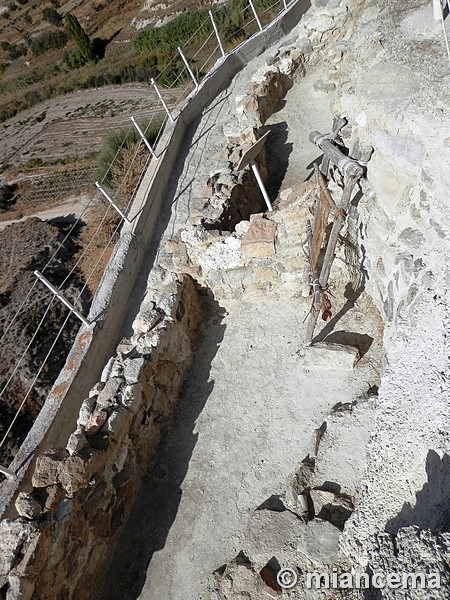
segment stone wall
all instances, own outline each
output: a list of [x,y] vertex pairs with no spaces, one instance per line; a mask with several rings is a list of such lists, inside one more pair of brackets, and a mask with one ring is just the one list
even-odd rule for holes
[[[374,152],[368,166],[364,195],[350,215],[349,230],[359,249],[368,273],[367,288],[385,319],[384,370],[376,406],[377,424],[368,446],[369,458],[355,512],[347,524],[341,543],[343,549],[358,567],[388,571],[439,572],[442,578],[441,591],[426,591],[413,597],[448,597],[450,582],[448,566],[449,530],[448,508],[449,450],[448,440],[450,379],[448,365],[449,316],[448,293],[450,282],[448,259],[450,253],[448,215],[450,203],[448,169],[442,167],[449,156],[450,127],[443,108],[449,100],[448,83],[450,79],[441,30],[433,24],[431,6],[425,3],[404,3],[397,1],[381,7],[371,2],[359,13],[357,26],[341,56],[336,115],[347,117],[349,124],[342,133],[351,154],[360,146],[373,146]],[[379,598],[395,597],[390,590],[381,590]]]
[[158,291],[153,294],[154,301],[145,305],[134,323],[135,334],[131,340],[123,340],[104,369],[101,379],[82,403],[76,429],[69,438],[66,448],[56,448],[38,455],[32,479],[32,490],[20,492],[16,499],[17,520],[1,520],[0,587],[6,599],[77,599],[99,598],[106,569],[122,526],[129,515],[139,489],[141,476],[145,473],[158,445],[165,426],[170,419],[186,372],[191,362],[193,345],[200,314],[200,303],[198,289],[190,276],[169,274],[165,279],[152,280]]
[[180,150],[188,128],[207,106],[211,104],[221,90],[225,90],[234,77],[244,66],[293,29],[309,6],[309,0],[295,0],[265,28],[240,44],[223,59],[219,60],[199,86],[180,107],[174,123],[167,123],[156,150],[159,156],[158,161],[152,161],[145,173],[135,196],[128,215],[130,222],[123,224],[121,234],[92,304],[88,318],[94,325],[88,329],[83,328],[77,337],[65,365],[26,438],[9,467],[17,477],[0,482],[0,515],[10,517],[15,514],[13,500],[19,489],[29,484],[34,463],[34,455],[53,446],[60,446],[64,444],[76,420],[81,398],[86,396],[100,374],[106,360],[113,354],[120,339],[120,329],[130,310],[137,311],[132,292],[144,269],[148,269],[148,254],[167,194],[168,184],[173,174]]

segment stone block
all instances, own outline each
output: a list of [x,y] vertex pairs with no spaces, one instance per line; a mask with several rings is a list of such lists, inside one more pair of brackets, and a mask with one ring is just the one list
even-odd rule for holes
[[301,358],[303,366],[310,368],[314,368],[330,370],[347,370],[352,369],[359,358],[359,352],[355,347],[323,342],[305,348],[305,355]]
[[117,442],[120,442],[127,432],[129,428],[131,421],[133,417],[133,413],[125,408],[119,407],[118,409],[113,411],[109,417],[107,422],[104,427],[109,436],[110,437]]
[[[136,333],[145,333],[153,329],[157,323],[161,321],[164,315],[163,315],[162,311],[155,308],[153,302],[152,305],[154,306],[149,307],[144,307],[138,314],[133,323],[133,331]],[[182,246],[185,252],[185,249],[184,243]]]
[[106,381],[105,386],[99,394],[97,398],[96,405],[98,409],[108,408],[115,403],[115,398],[124,382],[124,380],[120,377],[112,377]]
[[59,465],[59,480],[66,491],[70,495],[87,486],[94,473],[104,466],[105,456],[101,451],[85,448],[75,455],[69,457]]
[[59,468],[61,464],[67,456],[67,451],[60,449],[53,449],[43,453],[37,457],[35,469],[32,478],[32,483],[33,487],[38,488],[47,487],[59,483]]
[[144,356],[140,356],[136,358],[127,358],[124,362],[124,376],[127,383],[131,385],[139,382],[141,377],[145,362]]
[[81,429],[78,429],[70,435],[68,441],[66,448],[70,455],[72,455],[88,444],[87,438],[84,433]]
[[242,252],[246,258],[266,256],[275,254],[275,238],[277,230],[277,224],[268,219],[260,218],[255,218],[250,220],[250,227],[243,237],[242,240]]
[[15,506],[17,511],[19,515],[30,520],[38,518],[42,513],[42,509],[40,505],[32,496],[32,495],[25,492],[20,492],[17,497],[15,502]]
[[102,372],[100,380],[102,382],[106,382],[109,378],[121,376],[123,368],[121,363],[119,359],[114,356],[109,359]]
[[[96,396],[88,398],[84,400],[80,408],[79,415],[77,421],[77,426],[85,427],[91,416],[94,410],[96,398]],[[101,385],[104,386],[104,384]]]
[[123,390],[121,396],[121,404],[128,410],[135,414],[139,409],[142,403],[143,396],[142,395],[142,385],[139,383],[134,383],[134,384],[125,386]]
[[95,435],[100,429],[107,420],[108,414],[106,410],[98,410],[94,411],[87,422],[85,428],[85,435],[88,437]]

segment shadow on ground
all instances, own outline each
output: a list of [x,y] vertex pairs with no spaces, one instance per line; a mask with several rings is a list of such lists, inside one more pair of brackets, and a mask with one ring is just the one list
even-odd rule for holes
[[405,502],[399,514],[387,522],[385,528],[386,532],[395,535],[401,527],[416,525],[422,529],[440,530],[449,531],[450,525],[450,456],[444,453],[442,459],[435,451],[430,449],[427,454],[426,465],[427,481],[420,491],[416,492],[415,503]]
[[267,143],[265,147],[266,157],[266,162],[268,169],[268,180],[266,185],[269,196],[272,201],[276,199],[280,190],[289,165],[289,157],[293,150],[293,143],[287,143],[288,135],[288,126],[286,121],[259,128],[259,135],[262,137],[267,131],[271,132]]
[[118,542],[111,567],[105,579],[106,583],[102,598],[106,600],[135,600],[139,597],[146,580],[147,569],[155,552],[164,548],[166,540],[177,513],[182,494],[181,486],[187,472],[189,464],[198,436],[194,431],[197,418],[202,411],[214,386],[214,381],[209,381],[209,374],[212,361],[224,336],[225,326],[222,322],[223,311],[210,296],[205,301],[203,317],[203,327],[199,334],[194,352],[192,369],[196,370],[184,385],[175,412],[175,416],[164,437],[148,474],[143,480],[140,493],[133,509],[129,520]]
[[[202,160],[207,160],[211,157],[204,156],[205,150],[208,146],[208,139],[214,135],[213,126],[220,117],[221,112],[225,109],[227,95],[215,103],[216,112],[212,111],[211,107],[204,113],[208,115],[206,119],[201,114],[189,125],[183,137],[183,142],[179,151],[178,156],[161,209],[152,237],[152,241],[147,249],[146,261],[147,269],[143,265],[142,272],[145,276],[138,279],[133,292],[135,310],[130,310],[128,320],[124,322],[123,335],[130,336],[132,332],[132,324],[135,315],[146,293],[148,272],[157,260],[159,245],[168,227],[173,211],[176,217],[178,208],[177,203],[181,196],[186,193],[193,197],[193,185],[197,172]],[[196,158],[197,166],[194,171],[188,169],[189,161],[193,160],[190,154],[192,148],[196,145],[202,139],[203,147],[200,155]],[[172,235],[176,232],[172,231]]]

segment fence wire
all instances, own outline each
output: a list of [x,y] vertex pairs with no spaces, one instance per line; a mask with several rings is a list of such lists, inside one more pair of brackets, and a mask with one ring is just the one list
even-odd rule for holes
[[[1,449],[14,426],[72,314],[70,310],[64,320],[22,401],[0,442]],[[0,399],[4,395],[34,342],[55,301],[57,296],[51,295],[47,306],[24,351],[8,377],[0,392]],[[162,89],[170,90],[181,89],[180,93],[167,104],[172,107],[177,106],[193,90],[193,84],[185,65],[171,84]],[[108,204],[98,225],[89,241],[57,289],[62,291],[99,235],[106,220],[111,214],[112,206]],[[75,304],[80,301],[103,258],[117,237],[124,222],[124,218],[120,218],[106,244],[86,278],[75,300]],[[31,300],[37,285],[42,285],[36,278],[0,338],[1,344],[19,317],[36,306],[40,300]],[[78,218],[71,226],[41,270],[43,275],[57,257],[58,253],[76,229],[84,222],[83,218],[90,209],[97,196],[92,195]],[[250,17],[230,35],[221,39],[223,46],[247,34],[248,28],[258,22],[249,5],[245,5],[238,13],[238,17],[246,12]],[[164,115],[152,147],[156,147],[163,133],[168,117],[160,106],[160,99],[152,108],[151,115],[143,132],[146,135],[155,120]],[[135,126],[130,125],[99,183],[104,183],[114,168]],[[143,141],[141,138],[135,148],[132,159],[115,192],[114,197],[125,187],[129,176],[142,148]],[[145,168],[136,182],[125,208],[127,214],[136,197],[145,172],[152,159],[150,151],[145,161]],[[159,81],[181,58],[176,52],[172,58],[154,78],[155,82]],[[215,34],[213,29],[192,56],[186,56],[188,61],[194,61],[199,57]],[[183,47],[188,47],[207,24],[211,26],[211,20],[207,16],[193,34],[184,42]],[[197,72],[202,73],[220,47],[218,43]],[[261,17],[281,3],[277,0],[274,4],[260,13]],[[189,79],[189,83],[178,85],[185,79]],[[281,0],[282,10],[285,3]],[[218,31],[220,38],[220,25]]]

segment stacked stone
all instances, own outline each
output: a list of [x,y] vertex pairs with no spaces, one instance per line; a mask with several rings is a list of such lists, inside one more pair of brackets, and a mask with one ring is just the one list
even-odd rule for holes
[[221,298],[239,298],[248,293],[274,291],[283,288],[282,293],[297,293],[301,285],[303,268],[305,263],[304,240],[306,219],[311,216],[310,209],[314,199],[314,185],[308,182],[291,189],[285,190],[275,205],[273,212],[252,214],[249,220],[241,221],[232,232],[208,229],[202,224],[192,225],[181,230],[167,243],[162,264],[169,272],[176,269],[188,272],[203,285],[211,289],[214,295]]
[[147,300],[133,324],[134,334],[131,340],[123,340],[104,369],[100,380],[82,403],[77,421],[77,427],[70,437],[66,448],[57,448],[44,452],[37,457],[29,493],[20,492],[16,500],[17,520],[1,520],[0,587],[8,586],[7,598],[93,598],[100,594],[107,563],[112,554],[121,526],[127,520],[140,486],[140,480],[160,441],[162,429],[170,418],[192,356],[192,341],[198,320],[199,308],[196,286],[189,276],[163,278],[159,270],[152,274],[157,291],[154,301]]
[[251,83],[247,86],[245,95],[236,96],[236,109],[239,121],[243,125],[257,128],[262,126],[273,113],[276,106],[297,79],[304,76],[304,53],[296,47],[283,47],[270,59],[270,64],[266,64],[253,75]]

